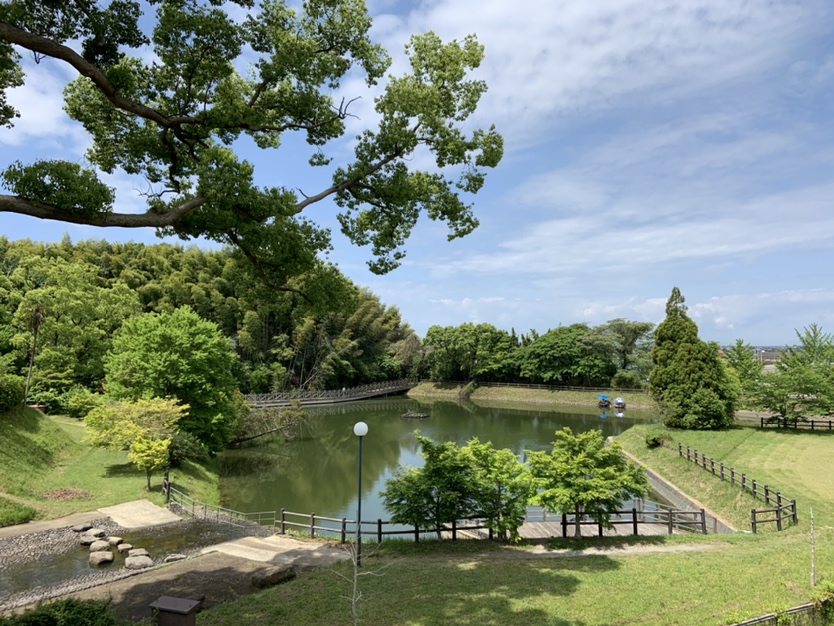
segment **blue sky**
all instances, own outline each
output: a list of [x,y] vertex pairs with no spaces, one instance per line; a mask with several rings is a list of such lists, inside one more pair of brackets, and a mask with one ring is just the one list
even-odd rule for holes
[[[404,71],[401,51],[410,34],[433,30],[446,40],[475,33],[486,48],[486,60],[476,74],[490,85],[470,128],[495,123],[505,138],[506,156],[473,202],[482,226],[465,239],[448,242],[443,224],[421,222],[408,245],[404,266],[381,278],[367,271],[368,250],[352,247],[338,232],[334,205],[323,202],[308,209],[308,217],[333,229],[335,249],[330,258],[349,276],[397,308],[421,336],[433,324],[487,323],[525,333],[583,321],[595,326],[616,317],[660,323],[672,287],[679,286],[704,339],[730,343],[739,337],[755,345],[793,344],[796,330],[815,322],[834,333],[834,5],[830,0],[564,0],[479,0],[476,12],[470,0],[370,1],[375,37],[395,55],[394,74]],[[71,74],[54,63],[29,64],[33,81],[9,95],[24,115],[13,130],[0,129],[0,165],[47,156],[81,161],[89,139],[60,109],[61,90]],[[303,166],[310,149],[302,142],[287,141],[278,155],[241,148],[256,165],[260,184],[283,185],[313,194],[327,183],[324,172],[309,173]],[[0,235],[45,241],[96,238],[157,242],[153,232],[103,230],[43,221],[0,213]],[[372,99],[357,77],[347,80],[335,97],[362,95],[350,135],[373,120]],[[117,175],[106,180],[117,189],[120,211],[139,211],[141,182]],[[333,146],[334,153],[348,154],[348,143]]]

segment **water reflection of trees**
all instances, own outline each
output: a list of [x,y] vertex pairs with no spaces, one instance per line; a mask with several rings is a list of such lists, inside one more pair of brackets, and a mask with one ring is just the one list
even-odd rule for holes
[[[618,434],[633,424],[648,419],[616,418],[601,420],[598,415],[583,413],[562,413],[545,408],[532,410],[484,407],[469,403],[465,409],[455,403],[444,402],[422,403],[400,397],[378,400],[308,408],[306,421],[298,438],[291,441],[275,438],[256,439],[256,445],[228,451],[223,455],[221,490],[223,504],[240,510],[255,511],[286,509],[299,512],[332,515],[334,511],[344,511],[357,498],[358,442],[352,431],[355,421],[367,421],[370,429],[363,443],[363,493],[374,498],[371,489],[398,466],[403,458],[415,465],[422,464],[419,454],[420,446],[412,434],[415,429],[437,441],[453,441],[462,445],[474,437],[492,442],[495,447],[512,449],[523,461],[525,450],[548,450],[557,430],[569,425],[575,433],[599,428],[605,436]],[[430,417],[424,420],[405,420],[400,417],[405,412],[428,412]]]

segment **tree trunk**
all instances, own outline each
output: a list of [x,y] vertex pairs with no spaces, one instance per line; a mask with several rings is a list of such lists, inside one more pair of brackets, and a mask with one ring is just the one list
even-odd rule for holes
[[149,470],[146,471],[147,485],[147,490],[150,491],[151,489],[151,473],[153,473]]

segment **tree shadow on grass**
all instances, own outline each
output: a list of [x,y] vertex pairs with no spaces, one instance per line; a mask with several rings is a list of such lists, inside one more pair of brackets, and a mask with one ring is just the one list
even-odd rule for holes
[[143,476],[132,463],[125,463],[123,464],[111,464],[106,466],[104,473],[106,477],[129,477]]

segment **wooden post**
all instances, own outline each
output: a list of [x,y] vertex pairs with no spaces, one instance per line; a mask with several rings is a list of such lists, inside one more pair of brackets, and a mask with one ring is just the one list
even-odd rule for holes
[[731,484],[734,484],[735,478],[735,473],[734,468],[730,468]]
[[706,461],[707,457],[702,453],[701,458],[702,456],[702,466],[706,471]]
[[415,525],[415,530],[414,534],[415,538],[415,543],[418,543],[419,541],[419,530],[418,526]]
[[776,511],[776,515],[777,531],[782,531],[782,522],[783,508],[781,507],[777,507]]
[[671,508],[669,511],[668,509],[668,534],[671,535],[673,534],[673,520],[674,512]]
[[561,520],[562,533],[562,537],[565,538],[567,535],[567,517],[563,512]]
[[635,535],[639,535],[637,515],[637,510],[633,506],[632,511],[632,518],[633,534]]
[[741,485],[742,489],[746,489],[746,475],[743,473],[742,472]]
[[762,416],[760,419],[760,428],[764,428],[764,419]]
[[754,534],[757,533],[757,526],[756,511],[755,509],[751,509],[751,515],[752,531]]
[[714,459],[710,459],[711,472],[714,476],[715,474],[715,464]]
[[346,527],[347,521],[345,517],[343,517],[341,521],[341,543],[344,544],[346,543]]
[[690,449],[688,445],[687,448],[687,460],[690,461]]
[[766,504],[770,504],[769,486],[765,484],[764,491],[764,495],[766,503]]
[[794,524],[798,524],[798,517],[796,500],[795,499],[791,501],[792,510],[793,514],[792,517],[793,517],[792,521]]
[[382,542],[382,522],[381,518],[378,518],[377,523],[377,535],[378,543],[381,544]]
[[598,535],[599,537],[603,537],[603,527],[601,522],[599,521],[597,522],[598,528]]
[[724,480],[725,482],[724,466],[723,462],[721,462],[720,465],[720,477],[723,483]]
[[706,522],[705,517],[705,511],[702,507],[700,510],[700,517],[702,530],[703,534],[707,534]]
[[[315,520],[316,514],[311,512],[310,519],[310,534],[311,538],[315,538]],[[360,523],[357,519],[357,536],[361,533]]]
[[457,536],[457,529],[456,520],[452,520],[452,540],[456,542]]
[[757,482],[754,478],[752,481],[752,493],[754,497],[758,497],[757,488]]
[[280,524],[280,534],[285,534],[285,520],[286,512],[284,508],[281,509]]
[[682,443],[679,443],[678,450],[679,448],[679,456],[682,457],[683,455],[682,447]]

